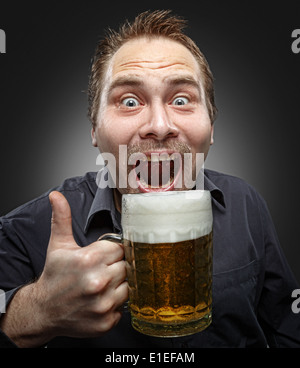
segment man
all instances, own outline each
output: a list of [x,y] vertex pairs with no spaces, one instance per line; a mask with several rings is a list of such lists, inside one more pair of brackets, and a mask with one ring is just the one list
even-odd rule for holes
[[[131,327],[129,314],[121,312],[120,306],[129,298],[122,245],[107,241],[98,241],[99,236],[108,232],[121,232],[120,215],[122,194],[162,190],[186,190],[186,174],[192,172],[194,179],[198,173],[195,157],[198,152],[206,157],[213,140],[214,121],[216,114],[212,76],[204,57],[192,40],[182,33],[184,21],[165,10],[140,14],[132,24],[125,23],[118,32],[111,32],[98,46],[93,63],[89,88],[90,116],[92,123],[92,142],[101,152],[112,154],[116,160],[116,188],[97,188],[95,173],[88,173],[84,177],[68,179],[61,186],[13,211],[1,219],[0,250],[0,288],[6,291],[6,313],[0,318],[1,346],[38,347],[42,346],[55,347],[235,347],[300,347],[300,317],[290,309],[293,301],[291,295],[297,285],[279,246],[274,228],[264,201],[251,187],[239,179],[208,170],[205,170],[204,187],[211,192],[214,218],[214,232],[213,323],[201,333],[185,337],[162,339],[140,334]],[[186,152],[192,155],[191,167],[180,167],[183,179],[181,187],[175,186],[178,173],[174,173],[168,185],[161,180],[155,186],[146,177],[154,154],[179,154],[182,158]],[[130,172],[137,169],[139,163],[128,160],[133,153],[141,153],[148,159],[145,168],[135,175],[136,186],[120,184]],[[127,146],[127,157],[119,156],[121,146]],[[156,173],[160,174],[163,163],[159,163]]]

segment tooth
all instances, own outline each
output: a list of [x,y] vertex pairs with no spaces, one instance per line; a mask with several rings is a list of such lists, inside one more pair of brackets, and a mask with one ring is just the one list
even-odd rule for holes
[[170,161],[170,156],[166,153],[162,153],[160,156],[160,161]]
[[154,161],[152,162],[159,162],[159,158],[160,159],[158,154],[151,154],[151,157],[149,161],[149,159],[148,157],[149,162],[150,161]]

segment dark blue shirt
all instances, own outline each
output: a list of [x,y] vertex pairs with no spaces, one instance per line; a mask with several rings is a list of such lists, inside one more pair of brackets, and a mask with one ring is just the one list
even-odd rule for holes
[[[147,336],[135,331],[131,326],[129,313],[123,313],[120,323],[102,337],[90,339],[58,337],[48,343],[47,347],[98,347],[102,348],[135,347],[159,348],[186,347],[300,347],[300,315],[293,312],[291,307],[294,300],[291,295],[294,290],[299,288],[280,247],[270,215],[265,202],[253,188],[240,179],[205,169],[205,188],[211,192],[213,209],[213,298],[212,323],[206,330],[190,336],[175,338],[157,338]],[[37,278],[43,270],[50,233],[51,211],[48,196],[49,192],[16,209],[0,219],[0,289],[6,291],[6,303],[10,301],[17,288]],[[96,184],[96,173],[88,173],[83,177],[71,178],[55,189],[63,193],[71,206],[74,237],[79,246],[85,246],[97,240],[100,235],[109,232],[121,232],[120,213],[115,209],[112,188],[99,189]],[[13,346],[12,342],[0,332],[0,346]]]

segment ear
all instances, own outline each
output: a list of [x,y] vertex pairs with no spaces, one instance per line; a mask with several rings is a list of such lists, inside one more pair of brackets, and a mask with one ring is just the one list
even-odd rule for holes
[[96,138],[95,126],[93,126],[91,130],[92,145],[95,147],[96,147],[98,146]]
[[212,123],[211,128],[211,136],[210,145],[213,145],[214,141],[214,126]]

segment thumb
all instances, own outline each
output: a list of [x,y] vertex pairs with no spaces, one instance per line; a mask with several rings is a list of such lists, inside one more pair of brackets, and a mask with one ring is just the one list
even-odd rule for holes
[[62,243],[65,247],[67,244],[72,245],[75,243],[72,230],[72,221],[71,210],[68,202],[64,195],[56,191],[54,191],[49,194],[49,198],[52,209],[51,230],[50,245],[56,247],[62,247]]

